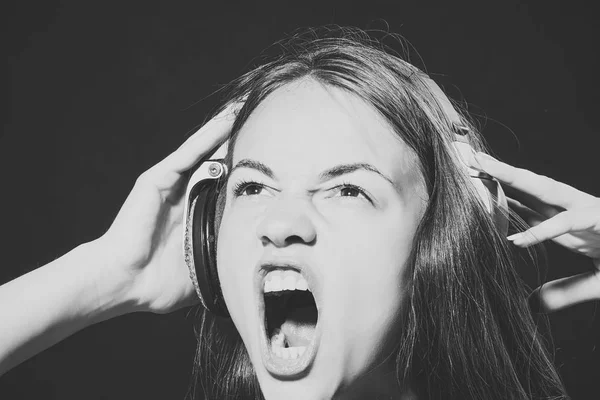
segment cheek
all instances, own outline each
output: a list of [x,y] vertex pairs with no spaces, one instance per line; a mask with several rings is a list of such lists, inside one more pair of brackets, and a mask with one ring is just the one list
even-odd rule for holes
[[369,224],[342,229],[330,238],[334,242],[326,247],[339,249],[335,258],[330,265],[336,265],[335,269],[328,278],[334,288],[330,301],[336,305],[335,322],[338,326],[338,335],[344,336],[352,350],[347,361],[350,369],[358,373],[381,357],[388,355],[401,331],[402,325],[400,318],[402,306],[407,296],[407,260],[411,251],[416,224],[412,222],[403,223],[401,218],[387,219],[379,221],[372,220]]
[[247,318],[256,314],[256,310],[250,307],[254,305],[254,269],[260,257],[259,250],[256,246],[250,246],[255,243],[251,240],[252,230],[225,210],[223,214],[219,230],[217,253],[217,266],[222,292],[232,319],[238,330],[242,334],[251,325]]
[[356,235],[351,245],[347,246],[343,256],[341,276],[345,277],[347,291],[355,308],[362,310],[362,316],[369,320],[385,322],[394,317],[398,310],[405,295],[406,263],[411,250],[413,235],[405,230],[392,227],[388,229],[380,226],[369,229],[363,229],[361,233]]
[[339,272],[350,284],[358,286],[364,291],[377,292],[377,288],[385,289],[390,294],[401,290],[399,285],[404,278],[405,263],[411,252],[418,219],[412,214],[399,212],[385,214],[377,218],[368,218],[363,221],[355,219],[352,223],[346,226],[341,225],[331,237],[336,243],[328,247],[338,249],[338,261]]

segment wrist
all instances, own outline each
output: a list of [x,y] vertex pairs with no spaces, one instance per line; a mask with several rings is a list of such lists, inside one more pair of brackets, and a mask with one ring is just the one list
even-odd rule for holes
[[82,271],[81,279],[86,283],[82,286],[89,292],[87,308],[88,317],[95,323],[122,315],[140,310],[139,302],[133,295],[133,275],[126,266],[119,265],[112,255],[111,249],[106,247],[102,240],[98,239],[94,241],[82,244],[73,250],[75,257],[81,259],[79,263]]

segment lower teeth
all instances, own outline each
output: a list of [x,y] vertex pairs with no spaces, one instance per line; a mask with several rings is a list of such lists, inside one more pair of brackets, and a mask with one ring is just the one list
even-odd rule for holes
[[274,354],[279,357],[285,359],[296,359],[302,356],[306,350],[306,346],[286,347],[285,338],[285,334],[279,329],[275,329],[271,339],[271,349]]
[[302,356],[306,350],[306,346],[292,347],[286,347],[288,348],[282,347],[272,346],[272,350],[274,354],[280,358],[285,359],[296,359]]

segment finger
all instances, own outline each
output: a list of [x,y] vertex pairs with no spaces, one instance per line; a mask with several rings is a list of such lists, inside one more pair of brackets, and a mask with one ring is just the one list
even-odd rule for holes
[[204,125],[181,145],[176,151],[172,153],[157,165],[157,168],[163,169],[169,172],[181,173],[190,169],[204,156],[210,151],[226,140],[231,130],[235,117],[234,111],[239,107],[239,103],[232,103],[220,113]]
[[533,311],[547,313],[557,311],[583,302],[600,299],[600,279],[598,276],[598,270],[592,271],[573,276],[560,279],[546,283],[534,291],[530,297],[529,303]]
[[508,207],[515,212],[530,226],[534,226],[539,224],[548,218],[537,211],[530,208],[518,201],[510,197],[507,197]]
[[526,247],[546,240],[555,238],[564,234],[571,232],[592,229],[598,224],[598,208],[584,209],[572,210],[563,212],[531,228],[526,231],[509,236],[507,239],[513,241],[514,244],[521,247]]
[[548,204],[555,205],[568,209],[574,206],[587,204],[595,199],[595,197],[572,187],[568,185],[554,180],[545,176],[539,175],[527,170],[511,166],[505,163],[501,162],[486,154],[480,152],[475,155],[473,162],[480,165],[472,165],[473,168],[480,169],[496,178],[501,182],[518,190],[529,194]]
[[[519,202],[511,198],[507,197],[507,200],[510,208],[515,212],[531,227],[536,226],[548,219],[548,217],[544,216]],[[569,234],[565,234],[554,238],[552,240],[561,245],[567,248],[571,249],[576,248],[576,243],[574,241],[578,240]],[[512,234],[510,237],[513,238]]]
[[518,190],[504,184],[503,188],[506,196],[511,198],[517,201],[521,204],[541,215],[545,217],[544,219],[550,218],[565,210],[564,208],[547,204],[541,201],[537,198],[531,195]]

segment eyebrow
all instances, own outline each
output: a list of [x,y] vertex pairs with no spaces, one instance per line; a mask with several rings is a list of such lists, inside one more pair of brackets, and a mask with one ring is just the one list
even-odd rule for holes
[[395,187],[395,185],[391,178],[386,175],[380,171],[374,166],[368,163],[353,163],[349,164],[341,164],[333,167],[319,174],[320,181],[323,182],[329,180],[333,178],[347,174],[360,170],[362,170],[374,173],[380,176],[390,183],[391,185]]
[[275,179],[275,175],[271,168],[261,162],[249,159],[242,159],[233,167],[229,175],[232,175],[236,169],[241,168],[248,168],[256,170],[260,172],[265,175],[271,179]]
[[[390,183],[395,188],[397,187],[391,178],[380,171],[374,166],[368,163],[351,163],[349,164],[343,164],[337,165],[324,171],[319,174],[319,179],[321,183],[337,177],[357,171],[362,170],[374,173],[378,175]],[[257,170],[271,179],[276,179],[273,170],[266,165],[258,161],[249,159],[241,159],[231,171],[230,176],[237,168],[248,168]]]

